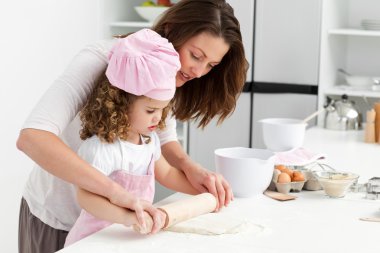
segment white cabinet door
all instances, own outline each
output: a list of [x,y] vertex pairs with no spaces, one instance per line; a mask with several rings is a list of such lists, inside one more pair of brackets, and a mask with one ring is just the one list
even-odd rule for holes
[[243,147],[249,147],[250,137],[250,119],[251,93],[242,93],[238,101],[235,112],[220,125],[216,125],[217,120],[215,119],[203,130],[197,128],[197,123],[190,123],[189,130],[189,154],[193,160],[199,163],[206,168],[211,170],[215,170],[214,159],[214,150],[218,148],[238,146]]
[[246,58],[250,64],[247,74],[247,82],[252,82],[252,58],[253,52],[254,22],[254,4],[255,0],[226,0],[231,6],[234,10],[235,15],[239,21],[243,42],[245,53]]
[[319,50],[320,40],[321,12],[321,0],[256,0],[256,14],[254,56],[254,82],[265,82],[318,85]]

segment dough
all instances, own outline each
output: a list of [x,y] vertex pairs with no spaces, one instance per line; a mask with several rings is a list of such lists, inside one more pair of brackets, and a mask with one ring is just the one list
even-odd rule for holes
[[173,232],[182,233],[191,233],[205,235],[237,234],[236,233],[248,232],[257,234],[263,231],[264,227],[246,220],[238,219],[230,215],[223,214],[219,213],[211,213],[202,215],[180,223],[179,223],[164,230]]

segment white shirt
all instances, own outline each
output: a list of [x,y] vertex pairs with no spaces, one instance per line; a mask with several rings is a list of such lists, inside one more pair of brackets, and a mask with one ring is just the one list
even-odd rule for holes
[[111,175],[115,171],[122,170],[129,174],[136,175],[146,175],[151,161],[154,162],[158,160],[161,154],[160,143],[157,134],[153,132],[151,135],[151,141],[147,144],[143,142],[141,145],[134,144],[126,141],[117,140],[111,143],[102,142],[97,136],[93,136],[85,140],[80,147],[78,151],[78,155],[94,167],[107,176]]
[[[89,94],[95,85],[97,80],[106,69],[108,61],[107,57],[109,51],[113,44],[114,40],[95,43],[86,47],[77,54],[61,76],[56,80],[39,101],[25,122],[23,128],[30,128],[43,130],[51,132],[58,136],[76,153],[82,141],[79,136],[79,132],[81,128],[78,113],[83,106]],[[36,165],[30,175],[25,187],[23,195],[29,206],[31,213],[47,224],[54,228],[68,231],[72,226],[79,215],[80,208],[76,202],[75,191],[74,186],[52,175],[37,165]],[[169,116],[166,122],[166,129],[158,134],[162,145],[168,142],[177,141],[176,126],[176,121]]]

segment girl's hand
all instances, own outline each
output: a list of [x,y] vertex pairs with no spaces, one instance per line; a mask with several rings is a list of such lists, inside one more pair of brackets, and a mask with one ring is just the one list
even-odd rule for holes
[[[158,210],[159,216],[159,220],[158,218],[157,222],[154,222],[151,216],[146,212],[144,212],[144,219],[146,226],[145,228],[143,227],[139,224],[138,223],[134,224],[133,225],[134,230],[140,233],[141,234],[154,234],[156,233],[164,227],[166,219],[166,214],[160,210]],[[131,224],[126,224],[129,225]]]
[[[130,193],[126,191],[119,185],[115,182],[115,187],[112,192],[110,202],[118,206],[126,208],[134,211],[137,219],[138,224],[143,230],[148,229],[151,233],[155,233],[159,230],[162,223],[158,209],[154,207],[151,203],[142,199],[137,198]],[[146,222],[150,220],[146,218],[144,211],[150,216],[153,221],[153,225],[151,226]],[[128,224],[131,225],[133,224]]]

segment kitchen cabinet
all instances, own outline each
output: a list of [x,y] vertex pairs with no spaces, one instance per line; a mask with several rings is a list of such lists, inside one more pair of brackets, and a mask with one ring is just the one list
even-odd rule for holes
[[[378,10],[380,9],[380,2],[376,0],[324,0],[322,12],[321,41],[320,58],[318,106],[320,109],[325,104],[327,96],[334,98],[338,98],[343,94],[347,94],[350,100],[355,101],[360,112],[365,116],[365,111],[369,109],[374,103],[380,101],[380,91],[373,91],[369,88],[360,90],[351,88],[347,86],[342,75],[337,72],[337,69],[341,68],[354,75],[371,76],[380,76],[380,31],[364,30],[361,26],[361,21],[364,19],[380,20],[380,15]],[[318,118],[318,125],[322,126],[324,122],[324,116],[322,113]],[[363,98],[366,97],[369,102],[369,107]]]
[[234,13],[238,20],[239,20],[241,32],[242,36],[246,59],[248,60],[249,64],[249,68],[247,72],[247,77],[246,82],[252,82],[252,68],[254,64],[252,60],[253,50],[254,31],[253,27],[248,24],[254,24],[254,18],[255,0],[243,0],[245,1],[237,0],[226,0],[234,9]]
[[[273,118],[277,117],[302,119],[317,110],[317,96],[319,67],[321,14],[322,8],[322,0],[256,0],[255,15],[255,23],[251,25],[251,29],[255,31],[254,39],[253,72],[253,83],[252,90],[253,94],[252,111],[252,128],[251,141],[252,147],[259,148],[265,148],[262,137],[262,128],[259,121],[264,118]],[[315,124],[315,119],[309,122],[310,127]]]
[[256,0],[255,38],[254,47],[254,82],[284,83],[310,85],[318,85],[318,79],[319,59],[321,12],[321,8],[322,0]]

